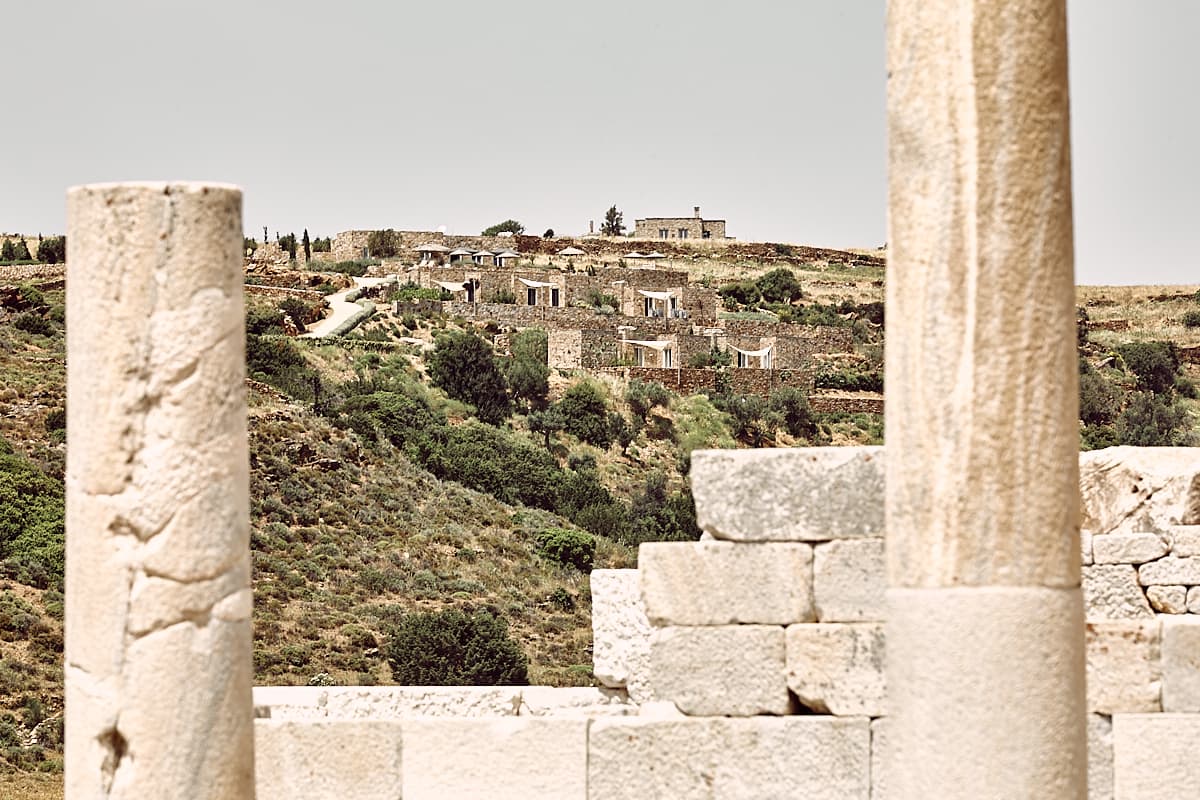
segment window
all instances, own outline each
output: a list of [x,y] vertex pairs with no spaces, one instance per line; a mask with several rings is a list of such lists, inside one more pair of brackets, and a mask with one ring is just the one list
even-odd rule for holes
[[560,297],[560,290],[557,288],[551,288],[551,306],[556,307],[560,305],[559,301]]
[[536,288],[531,287],[527,289],[527,305],[531,306],[535,306],[537,303],[537,293]]
[[745,368],[749,366],[748,361],[749,361],[748,357],[745,353],[738,351],[737,354],[737,367],[741,368]]
[[635,365],[640,367],[644,365],[644,352],[643,348],[639,347],[634,347],[634,355]]
[[705,239],[710,239],[711,237],[711,231],[704,229],[702,232],[702,238]]
[[665,239],[669,238],[669,230],[665,228],[659,228],[659,239]]
[[669,347],[662,351],[663,368],[671,368],[673,364],[672,351]]
[[688,229],[684,228],[680,228],[678,231],[678,238],[683,239],[688,238],[688,233],[689,233]]

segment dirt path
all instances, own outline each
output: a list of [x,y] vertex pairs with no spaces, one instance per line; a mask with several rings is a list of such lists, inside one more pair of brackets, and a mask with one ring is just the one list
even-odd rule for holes
[[300,338],[319,338],[330,335],[343,322],[362,310],[361,306],[354,302],[348,302],[345,297],[352,292],[388,282],[388,278],[366,278],[354,277],[354,287],[329,295],[325,298],[333,312],[327,317],[306,327],[306,331]]

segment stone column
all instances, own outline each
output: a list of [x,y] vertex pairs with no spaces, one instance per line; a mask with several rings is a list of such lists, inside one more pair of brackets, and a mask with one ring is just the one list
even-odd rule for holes
[[888,11],[889,243],[887,370],[887,540],[889,583],[888,674],[893,747],[885,769],[898,798],[1084,798],[1086,793],[1083,627],[1078,540],[1078,436],[1065,0],[891,0]]
[[221,800],[254,797],[248,495],[242,276],[241,191],[229,186],[160,183],[82,186],[68,191],[68,415],[66,622],[66,796],[75,800],[98,798]]

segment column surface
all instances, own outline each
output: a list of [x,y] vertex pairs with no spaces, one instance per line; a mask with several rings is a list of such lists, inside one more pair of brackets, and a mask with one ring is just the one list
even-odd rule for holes
[[886,441],[887,447],[888,660],[893,739],[887,777],[900,798],[1084,797],[1086,792],[1083,631],[1078,544],[1078,437],[1065,0],[890,0],[888,12],[889,241]]
[[72,798],[253,798],[253,744],[248,489],[241,247],[241,192],[235,187],[184,183],[84,185],[68,191],[68,416],[66,611],[66,796]]

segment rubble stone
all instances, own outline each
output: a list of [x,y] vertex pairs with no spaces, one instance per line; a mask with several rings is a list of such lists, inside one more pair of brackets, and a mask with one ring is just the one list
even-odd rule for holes
[[1146,588],[1146,596],[1152,608],[1159,613],[1170,614],[1181,614],[1186,613],[1186,597],[1187,589],[1183,586],[1176,586],[1154,585]]
[[1092,542],[1093,560],[1095,564],[1139,564],[1154,560],[1166,555],[1170,548],[1168,542],[1164,537],[1154,533],[1113,533],[1094,537]]
[[1147,619],[1153,617],[1153,612],[1139,583],[1136,567],[1129,565],[1094,565],[1082,568],[1082,584],[1086,618],[1090,620],[1123,619]]

